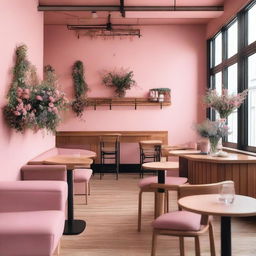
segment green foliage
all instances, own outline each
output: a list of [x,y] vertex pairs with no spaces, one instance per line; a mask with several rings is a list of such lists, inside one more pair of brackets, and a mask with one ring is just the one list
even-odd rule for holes
[[133,71],[129,71],[121,70],[118,72],[110,72],[106,74],[103,78],[103,83],[108,87],[114,87],[115,89],[115,93],[116,93],[118,97],[124,97],[127,89],[128,90],[132,88],[131,87],[136,85],[135,79],[134,81],[133,79],[133,75],[134,77]]
[[81,117],[87,104],[86,97],[86,93],[87,93],[89,89],[84,77],[84,69],[83,62],[81,61],[76,61],[73,66],[72,75],[74,84],[75,96],[76,99],[72,102],[71,107],[72,105],[72,110],[75,112],[78,117]]
[[36,71],[26,58],[27,46],[23,45],[16,48],[16,60],[13,73],[13,81],[7,96],[8,104],[3,109],[4,116],[9,126],[19,132],[24,132],[26,128],[30,128],[36,130],[39,128],[44,128],[53,132],[55,131],[56,127],[60,121],[59,111],[65,108],[67,104],[64,94],[59,92],[55,87],[56,83],[56,75],[53,68],[48,65],[45,69],[45,80],[40,83],[37,78]]

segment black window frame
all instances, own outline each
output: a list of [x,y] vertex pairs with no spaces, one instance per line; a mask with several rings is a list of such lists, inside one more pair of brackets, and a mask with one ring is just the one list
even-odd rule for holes
[[[214,77],[218,72],[222,72],[222,83],[225,89],[227,86],[227,78],[228,74],[227,69],[234,64],[237,63],[238,67],[238,79],[237,77],[238,85],[238,92],[242,92],[243,90],[248,89],[248,57],[256,53],[256,41],[255,41],[248,45],[248,10],[256,4],[256,0],[252,0],[250,3],[239,12],[236,15],[231,21],[220,29],[212,38],[207,41],[207,74],[208,88],[215,89],[215,81]],[[248,146],[248,97],[238,110],[238,134],[237,143],[228,142],[224,140],[223,144],[224,146],[253,152],[256,152],[256,147]],[[228,41],[228,29],[236,20],[238,23],[238,44],[237,53],[229,58],[228,57]],[[215,38],[222,32],[222,62],[216,66],[214,65],[215,59]],[[215,111],[208,108],[206,113],[208,118],[215,121]]]

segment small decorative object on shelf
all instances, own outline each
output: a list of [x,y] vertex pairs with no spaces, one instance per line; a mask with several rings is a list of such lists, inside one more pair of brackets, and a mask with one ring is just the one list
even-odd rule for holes
[[170,96],[171,98],[170,94],[171,90],[168,88],[152,88],[154,89],[150,89],[149,94],[149,100],[152,101],[165,102],[169,102],[170,100]]
[[76,61],[73,66],[72,76],[73,78],[75,93],[75,97],[76,99],[71,103],[72,109],[75,112],[78,117],[82,117],[84,111],[87,104],[87,98],[86,93],[87,93],[89,89],[84,77],[84,69],[83,62],[81,61]]
[[239,93],[236,95],[233,94],[229,95],[228,90],[229,89],[222,89],[222,93],[223,94],[219,95],[216,90],[213,90],[209,89],[206,94],[204,98],[204,100],[208,107],[210,107],[217,111],[222,119],[227,119],[230,114],[236,109],[239,108],[246,98],[248,93],[248,90],[244,90],[243,92]]
[[133,71],[126,70],[124,69],[120,69],[119,71],[115,71],[105,74],[102,81],[105,86],[109,87],[113,87],[118,98],[119,97],[124,97],[126,93],[126,91],[131,89],[132,87],[136,85],[136,81],[134,80],[133,79],[133,75],[134,77]]
[[208,120],[206,120],[200,124],[196,125],[196,129],[199,134],[203,137],[208,138],[210,143],[210,153],[212,156],[216,156],[217,151],[218,153],[218,148],[217,148],[219,140],[229,134],[229,127],[222,122],[218,121],[211,121],[207,119]]
[[37,77],[35,67],[33,67],[27,59],[27,49],[26,45],[22,45],[16,48],[16,61],[13,73],[13,78],[11,86],[7,96],[8,102],[3,110],[5,118],[9,126],[19,132],[24,132],[28,127],[36,131],[42,128],[55,132],[57,126],[60,121],[60,110],[63,110],[67,106],[67,101],[63,94],[55,87],[56,83],[56,76],[52,67],[50,66],[46,66],[45,70],[45,80],[40,83]]

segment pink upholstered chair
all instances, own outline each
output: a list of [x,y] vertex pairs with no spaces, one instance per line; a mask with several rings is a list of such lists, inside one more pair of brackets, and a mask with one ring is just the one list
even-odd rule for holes
[[[166,213],[160,216],[154,220],[152,224],[153,228],[152,248],[151,252],[151,256],[155,256],[156,250],[156,244],[158,235],[173,236],[178,236],[180,241],[180,255],[183,256],[185,255],[184,246],[184,237],[195,237],[195,246],[196,256],[200,256],[200,249],[199,236],[203,234],[209,229],[210,248],[211,256],[216,256],[215,249],[214,240],[213,227],[210,220],[208,216],[202,216],[202,215],[186,211],[181,210],[178,211]],[[231,181],[218,182],[220,183],[197,185],[180,185],[178,188],[178,197],[180,198],[191,195],[204,194],[212,194],[219,193],[220,187],[225,183],[234,183]],[[173,187],[165,184],[152,184],[151,186],[154,188],[173,189]]]
[[64,229],[65,217],[64,211],[67,198],[67,186],[66,182],[60,181],[15,181],[13,182],[0,182],[0,255],[7,256],[51,256],[58,246]]
[[[158,177],[156,176],[149,176],[151,177],[147,177],[140,180],[138,186],[139,184],[140,192],[139,190],[138,210],[138,225],[137,229],[139,233],[141,230],[142,208],[142,193],[145,192],[154,192],[155,194],[155,199],[156,201],[156,196],[157,188],[151,187],[151,184],[159,182],[158,181]],[[165,180],[165,184],[172,185],[172,190],[175,190],[175,186],[177,186],[183,184],[187,182],[187,178],[181,177],[166,177]],[[167,212],[169,209],[169,195],[167,190],[165,199],[166,197],[165,208]],[[155,211],[155,215],[156,213],[156,208]],[[155,205],[156,207],[156,203],[155,201]]]
[[85,183],[85,198],[86,206],[88,203],[88,195],[90,195],[90,179],[92,175],[93,172],[92,169],[76,168],[78,169],[74,169],[74,182],[77,183]]

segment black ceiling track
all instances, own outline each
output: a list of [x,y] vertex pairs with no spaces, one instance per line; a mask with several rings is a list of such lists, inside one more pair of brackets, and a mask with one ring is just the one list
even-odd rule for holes
[[225,7],[221,6],[124,6],[124,0],[120,0],[120,5],[38,5],[38,11],[114,11],[121,12],[123,17],[125,16],[125,12],[128,11],[223,11]]

